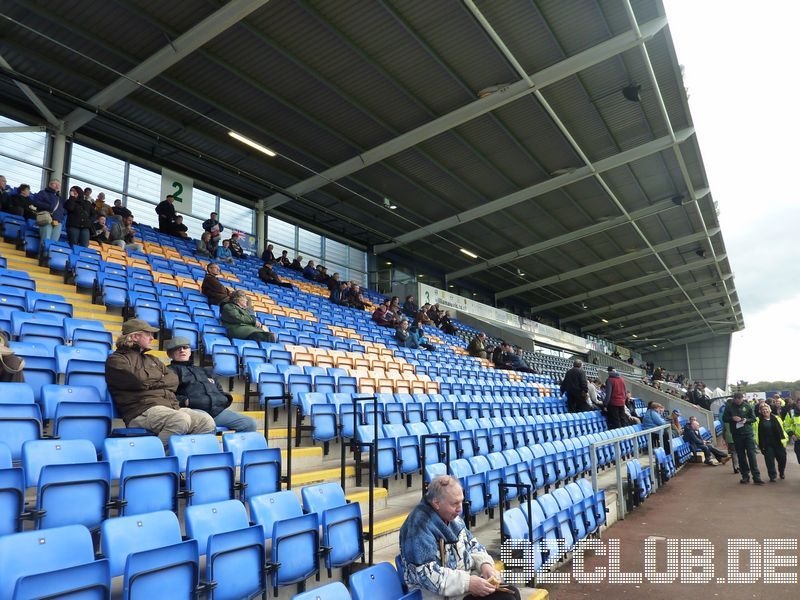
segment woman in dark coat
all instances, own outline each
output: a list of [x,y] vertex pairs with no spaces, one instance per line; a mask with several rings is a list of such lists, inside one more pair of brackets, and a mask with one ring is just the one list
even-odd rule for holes
[[[788,437],[778,416],[773,414],[769,405],[765,403],[760,405],[756,433],[756,440],[766,464],[770,482],[775,482],[779,474],[781,480],[785,478],[785,470],[787,458],[785,447]],[[777,473],[775,466],[777,460]]]
[[68,240],[71,246],[78,246],[88,247],[91,233],[91,229],[95,219],[95,206],[91,201],[84,197],[83,191],[77,186],[70,187],[69,196],[65,205],[65,209],[67,213],[67,234]]

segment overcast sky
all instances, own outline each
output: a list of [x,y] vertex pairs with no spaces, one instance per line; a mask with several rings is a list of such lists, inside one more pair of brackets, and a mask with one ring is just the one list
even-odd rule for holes
[[797,25],[800,20],[800,0],[774,0],[767,2],[736,0],[664,0],[679,63],[683,65],[692,115],[713,197],[719,203],[721,227],[744,315],[745,331],[734,334],[728,381],[800,380],[800,261],[800,168],[796,147],[800,134],[800,87],[798,83],[800,47]]

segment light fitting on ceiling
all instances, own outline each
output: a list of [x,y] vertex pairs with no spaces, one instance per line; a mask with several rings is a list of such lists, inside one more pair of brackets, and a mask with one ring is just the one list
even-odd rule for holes
[[705,258],[706,256],[706,252],[704,249],[700,249],[695,252],[697,256],[701,258]]
[[271,157],[277,156],[277,153],[266,147],[234,131],[229,131],[229,136],[259,151]]
[[384,198],[383,201],[384,207],[390,210],[394,210],[398,207],[388,198]]
[[466,255],[471,258],[476,259],[478,258],[478,255],[473,252],[468,250],[464,248],[460,248],[460,252]]
[[678,206],[682,205],[684,200],[684,196],[682,195],[676,195],[671,198],[672,202]]
[[601,318],[601,322],[605,323],[606,325],[608,322],[608,320],[604,318]]
[[632,334],[633,339],[634,338],[638,338],[638,335],[636,334]]
[[625,98],[626,99],[632,102],[640,102],[640,97],[641,85],[635,84],[630,84],[622,89],[622,93]]
[[581,304],[581,308],[584,310],[587,310],[589,308],[587,304],[585,302]]
[[507,83],[505,84],[498,84],[486,87],[477,92],[477,97],[480,99],[501,91],[505,89],[512,84]]

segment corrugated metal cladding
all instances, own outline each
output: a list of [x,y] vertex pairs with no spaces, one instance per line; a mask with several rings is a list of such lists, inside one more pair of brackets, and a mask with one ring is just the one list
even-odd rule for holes
[[[167,157],[171,166],[199,176],[211,172],[222,189],[260,199],[274,192],[264,181],[284,187],[360,154],[475,101],[485,87],[516,82],[520,76],[461,0],[422,2],[415,0],[272,0],[146,84],[162,95],[138,89],[78,132],[150,157]],[[491,112],[462,123],[280,207],[297,218],[313,220],[366,243],[383,242],[583,166],[577,153],[535,97],[530,94]],[[4,28],[3,54],[14,68],[38,81],[38,87],[85,100],[137,64],[224,6],[222,0],[189,3],[137,0],[98,4],[75,0],[9,0],[1,11],[31,28],[26,30],[12,24]],[[641,48],[633,48],[543,88],[544,97],[591,162],[613,156],[668,134]],[[410,261],[453,271],[473,263],[456,249],[467,246],[484,259],[617,217],[621,212],[594,178],[586,179],[399,248]],[[531,74],[632,29],[623,0],[476,0],[476,5],[527,73]],[[708,228],[719,226],[711,196],[639,221],[647,241],[626,224],[466,278],[465,283],[500,291],[543,277],[591,265],[654,244],[702,231],[701,214]],[[627,212],[689,192],[673,152],[669,149],[603,173],[604,179]],[[586,293],[647,274],[664,275],[651,284],[624,288],[591,302],[601,307],[675,285],[654,256],[521,294],[513,300],[534,305]],[[691,125],[681,73],[667,28],[646,44],[673,129],[679,130]],[[693,188],[708,187],[697,141],[693,136],[680,147]],[[227,138],[227,129],[235,129],[275,149],[287,158],[268,159]],[[710,242],[685,244],[662,255],[669,266],[697,262],[696,250]],[[632,0],[633,9],[640,24],[665,14],[660,0]],[[681,274],[681,283],[719,279],[716,267]],[[18,92],[0,87],[0,99],[17,110],[30,110]],[[624,100],[620,90],[631,82],[642,85],[640,104]],[[550,317],[577,316],[584,311],[578,303],[557,307]],[[73,108],[66,97],[48,101],[64,116]],[[47,36],[88,55],[86,59],[47,40]],[[400,206],[394,214],[381,207],[385,196]],[[716,253],[724,254],[722,235],[712,240]],[[572,321],[578,326],[596,322],[596,315]],[[675,318],[700,319],[688,309]],[[669,306],[673,296],[647,306]],[[516,268],[529,274],[516,282]]]

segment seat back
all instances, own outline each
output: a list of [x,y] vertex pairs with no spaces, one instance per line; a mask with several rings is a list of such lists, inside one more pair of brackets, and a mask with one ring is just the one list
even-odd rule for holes
[[87,440],[33,440],[24,443],[22,449],[22,463],[26,478],[26,487],[36,487],[39,482],[40,473],[46,465],[76,464],[96,462],[97,458],[96,451],[92,443]]
[[379,563],[371,567],[359,571],[353,574],[350,579],[350,587],[353,600],[397,600],[404,595],[400,578],[394,567],[388,563]]
[[322,483],[317,485],[304,486],[301,492],[304,512],[309,513],[313,512],[318,514],[321,518],[324,511],[331,508],[347,504],[345,497],[344,492],[338,483]]

